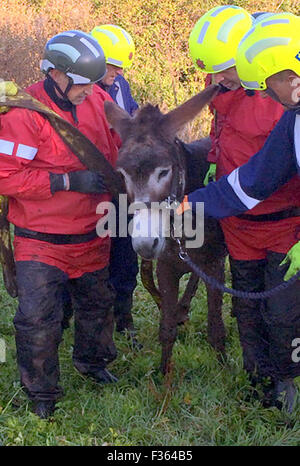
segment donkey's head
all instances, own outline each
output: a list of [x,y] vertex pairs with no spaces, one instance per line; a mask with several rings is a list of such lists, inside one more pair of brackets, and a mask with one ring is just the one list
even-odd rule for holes
[[[137,112],[135,116],[131,117],[115,103],[109,101],[105,101],[105,110],[107,118],[114,129],[120,134],[122,141],[122,146],[119,152],[117,170],[123,175],[130,202],[147,203],[160,202],[166,199],[174,188],[174,176],[178,174],[178,158],[174,155],[178,150],[175,143],[176,134],[187,122],[195,118],[204,106],[217,94],[219,87],[213,84],[174,110],[166,114],[162,114],[158,108],[148,105]],[[133,217],[134,231],[140,230],[140,234],[133,236],[132,243],[136,252],[146,259],[156,259],[163,250],[165,245],[165,225],[164,212],[147,209],[138,209]]]

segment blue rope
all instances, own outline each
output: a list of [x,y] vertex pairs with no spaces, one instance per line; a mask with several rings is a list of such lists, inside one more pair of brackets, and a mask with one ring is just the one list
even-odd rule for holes
[[236,297],[246,299],[254,299],[256,300],[261,299],[265,299],[269,298],[277,293],[286,289],[300,278],[300,270],[291,278],[288,281],[284,282],[269,290],[261,292],[249,292],[238,290],[228,288],[213,277],[209,276],[204,272],[195,264],[194,264],[189,256],[186,253],[181,259],[191,268],[193,272],[197,275],[206,283],[211,286],[220,290],[225,293],[228,293]]

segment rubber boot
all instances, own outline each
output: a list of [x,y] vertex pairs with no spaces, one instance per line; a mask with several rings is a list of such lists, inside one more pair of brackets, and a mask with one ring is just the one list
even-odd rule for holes
[[132,307],[132,295],[131,295],[121,299],[117,297],[114,303],[114,314],[116,325],[116,330],[121,333],[127,330],[130,332],[135,332],[131,311]]
[[131,341],[133,347],[138,350],[142,349],[142,345],[137,341],[136,337],[136,333],[131,312],[132,306],[132,295],[124,297],[121,300],[118,296],[115,300],[114,305],[114,316],[116,324],[116,331],[123,334],[127,333],[128,337]]
[[44,419],[48,419],[54,413],[55,409],[55,402],[53,401],[46,401],[41,400],[33,402],[33,406],[32,410],[34,414],[36,414],[39,418]]
[[62,325],[62,330],[68,329],[70,326],[70,321],[73,315],[73,310],[71,297],[69,292],[67,288],[65,287],[63,291],[62,299],[63,303],[63,317],[61,325]]
[[296,401],[297,389],[292,378],[288,378],[290,379],[285,379],[281,381],[280,380],[276,382],[274,390],[274,406],[281,410],[282,409],[286,410],[287,412],[291,414],[295,407]]
[[102,384],[107,384],[114,383],[118,382],[118,378],[116,377],[110,372],[106,369],[105,368],[103,369],[99,369],[98,371],[85,374],[83,375],[86,375],[91,378],[97,383]]

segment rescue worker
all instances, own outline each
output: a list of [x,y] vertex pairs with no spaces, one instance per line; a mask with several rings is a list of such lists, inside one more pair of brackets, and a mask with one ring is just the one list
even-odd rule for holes
[[132,116],[138,108],[138,106],[131,93],[130,86],[124,75],[124,69],[129,69],[132,65],[135,53],[135,47],[134,42],[130,34],[124,29],[116,25],[107,24],[98,26],[91,31],[91,35],[96,39],[103,49],[106,59],[107,72],[98,84],[106,90],[117,104],[128,112]]
[[[105,75],[97,84],[108,93],[119,106],[124,109],[132,116],[139,106],[132,97],[128,81],[124,77],[123,70],[131,67],[134,59],[135,48],[133,40],[130,34],[122,28],[115,25],[106,24],[95,27],[90,34],[96,39],[102,48],[105,54],[107,71]],[[141,348],[135,337],[136,333],[131,312],[133,301],[133,293],[137,284],[138,264],[137,255],[133,249],[130,236],[122,237],[117,235],[110,240],[112,240],[109,270],[110,272],[111,282],[115,288],[116,294],[114,305],[114,315],[116,323],[116,330],[122,333],[127,330],[133,344],[137,348]],[[117,233],[119,229],[119,217],[120,213],[117,203],[116,205],[117,217]]]
[[[299,231],[300,219],[298,211],[300,190],[299,172],[300,134],[299,106],[300,92],[300,18],[287,13],[265,17],[257,22],[243,38],[238,48],[236,60],[237,71],[243,87],[251,91],[262,91],[289,109],[283,115],[260,150],[243,166],[235,169],[227,176],[223,176],[215,183],[209,183],[207,187],[188,194],[177,213],[181,213],[188,208],[195,208],[196,202],[204,202],[205,215],[221,219],[242,214],[238,219],[230,218],[225,228],[227,235],[227,225],[237,225],[236,229],[231,229],[232,242],[229,242],[230,253],[237,253],[232,249],[233,239],[238,247],[251,246],[251,250],[263,255],[258,257],[257,278],[251,269],[241,276],[241,281],[233,284],[246,291],[251,289],[242,285],[247,281],[250,285],[249,276],[253,279],[252,291],[268,290],[282,282],[289,267],[288,261],[283,260],[290,249],[297,252],[288,254],[293,266],[294,256],[299,265]],[[257,322],[263,322],[266,330],[266,335],[253,340],[254,361],[257,356],[258,374],[270,376],[274,384],[270,403],[280,407],[280,399],[290,413],[295,407],[296,388],[293,379],[300,375],[300,365],[293,357],[293,341],[300,336],[300,281],[266,300],[260,309],[253,304],[247,302],[246,310],[252,308],[257,317]],[[259,223],[251,220],[251,215],[259,215]],[[253,316],[248,312],[248,318],[253,330]],[[237,277],[238,271],[235,264],[232,277]],[[264,282],[262,281],[260,267],[264,270]],[[243,213],[249,209],[246,219]],[[249,122],[251,117],[250,111],[247,116]],[[239,122],[243,116],[239,113]],[[243,229],[241,222],[246,222]],[[223,170],[219,175],[225,175]]]
[[[108,383],[118,381],[106,368],[107,364],[116,358],[116,349],[112,338],[113,328],[113,307],[114,293],[109,281],[108,267],[110,248],[110,239],[96,236],[96,224],[100,216],[95,213],[99,202],[111,200],[101,176],[86,169],[65,144],[47,120],[41,114],[17,107],[1,117],[0,144],[0,194],[10,197],[8,219],[15,227],[14,250],[16,266],[19,305],[14,321],[16,332],[17,360],[23,386],[33,404],[33,412],[42,418],[47,418],[54,412],[56,400],[63,395],[59,383],[58,348],[62,334],[62,295],[66,285],[72,298],[75,315],[75,329],[73,361],[78,371],[100,383]],[[105,57],[100,45],[91,36],[80,31],[68,31],[56,35],[47,42],[41,64],[41,70],[46,76],[45,80],[34,84],[27,89],[29,93],[74,125],[94,143],[112,165],[116,163],[119,138],[108,126],[103,107],[104,100],[111,98],[94,84],[103,77],[106,71]]]
[[[261,148],[268,135],[279,120],[283,113],[283,107],[268,97],[264,99],[256,92],[242,89],[235,65],[235,57],[240,40],[252,26],[253,18],[242,8],[234,6],[221,6],[209,10],[196,24],[190,36],[189,44],[192,57],[196,66],[203,71],[208,73],[206,84],[219,83],[222,90],[210,105],[214,116],[211,133],[212,147],[207,160],[216,164],[216,179],[228,173],[246,161]],[[285,223],[283,238],[274,237],[274,229],[282,230],[281,219],[277,212],[272,221],[270,214],[274,208],[274,197],[250,212],[251,215],[224,219],[220,222],[228,249],[233,288],[245,291],[260,291],[265,289],[265,274],[267,251],[275,251],[287,240],[286,235],[289,225]],[[265,359],[267,337],[266,330],[259,307],[261,303],[251,300],[232,298],[233,314],[237,319],[240,340],[243,352],[243,365],[253,385],[271,374]],[[283,208],[289,204],[287,188],[275,198],[275,202],[283,204]],[[291,183],[288,190],[293,191],[295,184]]]

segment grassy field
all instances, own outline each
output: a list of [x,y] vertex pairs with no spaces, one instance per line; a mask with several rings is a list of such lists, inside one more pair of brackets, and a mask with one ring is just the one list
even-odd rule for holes
[[113,373],[119,377],[119,382],[112,386],[100,386],[84,378],[73,368],[71,359],[73,336],[73,328],[66,330],[60,350],[61,381],[65,394],[50,422],[41,420],[30,412],[30,405],[20,387],[16,365],[16,355],[12,322],[16,301],[8,298],[2,286],[0,297],[0,337],[4,338],[7,348],[7,362],[0,365],[0,445],[82,445],[142,446],[247,445],[300,445],[300,405],[291,417],[273,408],[264,410],[257,400],[246,400],[250,390],[248,379],[242,369],[241,355],[235,319],[230,316],[230,298],[225,296],[223,310],[227,333],[228,363],[221,366],[207,341],[207,334],[205,288],[201,285],[192,303],[190,319],[179,331],[173,354],[173,370],[165,380],[159,372],[160,348],[158,340],[159,312],[140,283],[135,291],[134,317],[138,332],[138,337],[144,348],[140,352],[133,351],[126,338],[116,334],[115,339],[118,350],[118,359],[110,365]]
[[[30,412],[30,406],[20,386],[16,364],[16,354],[12,321],[17,302],[9,298],[0,281],[0,338],[5,339],[7,360],[0,365],[0,445],[167,445],[300,445],[300,402],[295,413],[291,417],[275,409],[263,409],[257,401],[246,401],[250,388],[248,380],[242,369],[241,353],[235,320],[230,316],[231,302],[227,295],[224,300],[223,313],[226,326],[228,362],[222,366],[207,342],[207,333],[205,288],[201,285],[191,307],[190,320],[179,331],[173,354],[173,370],[165,380],[158,371],[160,352],[158,337],[159,314],[155,305],[140,283],[136,289],[134,304],[134,319],[143,348],[140,352],[133,351],[125,337],[115,335],[119,358],[109,367],[120,379],[116,385],[103,387],[83,378],[72,366],[73,327],[66,331],[60,348],[61,380],[65,393],[51,422],[40,420]],[[2,0],[0,7],[0,78],[16,80],[23,87],[41,78],[38,65],[44,43],[52,35],[63,30],[74,29],[90,30],[97,24],[111,22],[123,26],[133,35],[136,45],[135,66],[127,72],[136,99],[142,104],[146,102],[158,103],[164,110],[172,108],[186,99],[203,87],[203,76],[194,69],[188,56],[187,39],[192,26],[205,11],[214,6],[234,2],[202,0],[138,0],[131,2],[124,0],[81,0],[80,4],[74,0]],[[298,1],[237,1],[233,3],[255,11],[299,11]],[[201,117],[187,128],[183,136],[187,141],[208,133],[209,116],[205,111]]]

